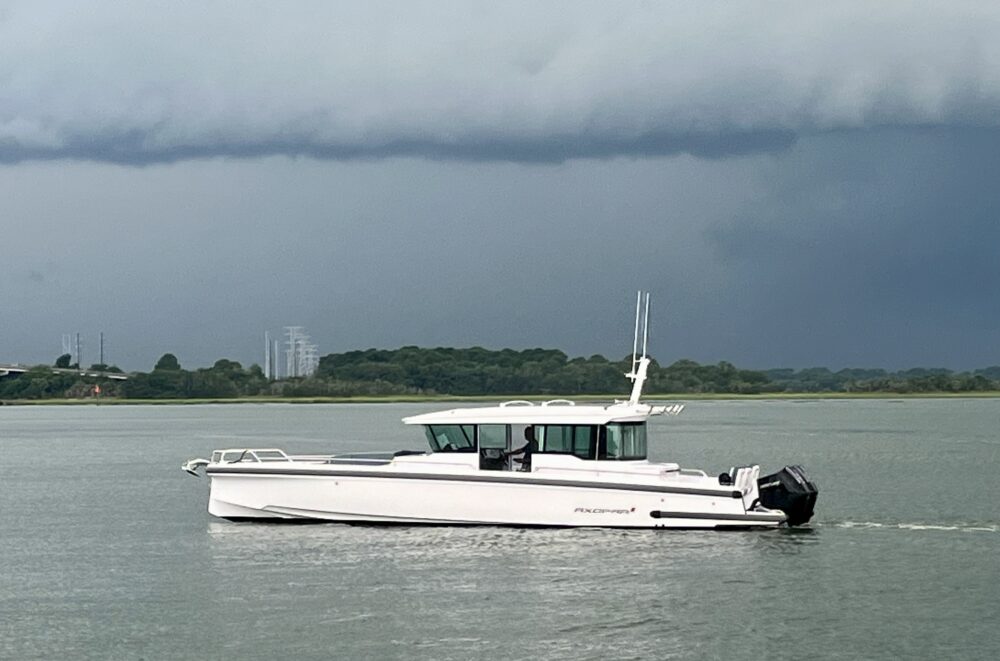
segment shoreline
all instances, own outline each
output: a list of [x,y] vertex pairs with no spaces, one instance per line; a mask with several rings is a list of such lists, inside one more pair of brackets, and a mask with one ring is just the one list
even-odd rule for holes
[[[96,398],[76,399],[57,398],[34,400],[0,400],[0,406],[46,406],[61,405],[84,406],[172,405],[261,404],[357,404],[461,402],[498,402],[516,400],[539,402],[556,399],[569,399],[579,402],[608,402],[628,396],[623,394],[603,395],[419,395],[352,396],[346,397],[246,397],[226,398],[146,399]],[[754,394],[710,393],[649,394],[644,397],[644,401],[713,401],[796,400],[846,400],[867,399],[890,400],[915,399],[979,399],[1000,398],[1000,391],[971,391],[967,392],[927,392],[915,393],[867,392],[851,393],[847,392],[763,393]]]

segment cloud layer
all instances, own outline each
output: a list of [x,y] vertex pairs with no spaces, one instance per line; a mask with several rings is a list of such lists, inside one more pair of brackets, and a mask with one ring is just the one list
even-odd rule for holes
[[707,157],[785,149],[801,136],[838,130],[893,126],[996,126],[1000,112],[1000,8],[987,3],[764,3],[523,3],[370,3],[348,6],[325,3],[218,3],[206,5],[168,3],[46,4],[17,2],[0,7],[0,162],[48,159],[78,159],[137,164],[220,156],[303,155],[327,159],[378,158],[395,155],[491,161],[556,162],[574,158],[660,155],[684,152]]

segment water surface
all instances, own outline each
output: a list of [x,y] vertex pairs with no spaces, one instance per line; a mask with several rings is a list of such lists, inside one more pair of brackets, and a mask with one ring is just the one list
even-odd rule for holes
[[718,472],[736,464],[759,462],[766,470],[801,462],[822,488],[815,521],[808,531],[695,532],[259,525],[216,521],[206,513],[208,481],[193,479],[178,469],[182,460],[225,447],[276,446],[295,452],[423,448],[423,437],[398,419],[441,405],[259,405],[72,407],[0,407],[0,659],[327,658],[418,659],[700,659],[728,657],[782,659],[988,659],[1000,655],[1000,517],[997,506],[1000,400],[916,400],[693,402],[679,418],[657,418],[650,432],[651,458]]

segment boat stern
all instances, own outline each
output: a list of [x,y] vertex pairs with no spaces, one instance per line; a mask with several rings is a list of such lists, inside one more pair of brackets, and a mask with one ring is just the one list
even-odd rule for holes
[[759,478],[757,485],[760,503],[764,508],[783,511],[787,515],[786,525],[793,526],[805,524],[812,518],[819,490],[814,483],[808,479],[801,465],[792,465],[785,467],[776,473]]

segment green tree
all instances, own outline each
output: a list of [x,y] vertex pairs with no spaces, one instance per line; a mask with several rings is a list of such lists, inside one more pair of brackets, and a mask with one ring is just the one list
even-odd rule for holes
[[58,368],[67,369],[70,367],[71,359],[72,359],[71,354],[63,354],[58,357],[55,362],[55,367]]
[[173,371],[179,371],[181,367],[178,360],[174,354],[170,353],[164,353],[157,362],[154,367],[154,371],[168,370]]
[[242,365],[238,362],[227,359],[219,359],[214,364],[212,368],[213,370],[223,372],[235,372],[242,371]]

